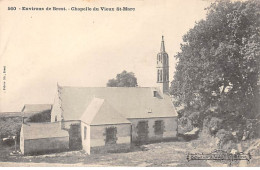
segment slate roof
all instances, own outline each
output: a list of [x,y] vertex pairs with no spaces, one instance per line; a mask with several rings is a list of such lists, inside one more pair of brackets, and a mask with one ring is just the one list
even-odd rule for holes
[[47,111],[51,112],[52,108],[52,104],[25,104],[22,110],[22,116],[25,117],[29,117],[35,114],[43,112],[49,112]]
[[[99,98],[103,99],[109,103],[116,111],[126,118],[140,118],[163,117],[173,117],[177,116],[177,112],[175,110],[170,98],[169,94],[162,94],[158,88],[150,87],[73,87],[61,86],[59,89],[59,96],[61,104],[64,120],[79,120],[90,104],[93,98]],[[155,98],[153,95],[153,90],[157,91],[157,95]]]
[[22,110],[22,112],[41,112],[45,111],[53,109],[52,108],[52,104],[25,104]]
[[125,118],[114,108],[106,101],[103,99],[97,98],[93,98],[86,110],[83,114],[80,120],[90,125],[110,124],[129,123],[130,125],[130,122]]
[[69,135],[67,131],[63,130],[61,130],[61,126],[59,122],[54,122],[56,123],[28,123],[22,124],[23,135],[25,140],[30,139],[50,138],[61,137],[68,137]]

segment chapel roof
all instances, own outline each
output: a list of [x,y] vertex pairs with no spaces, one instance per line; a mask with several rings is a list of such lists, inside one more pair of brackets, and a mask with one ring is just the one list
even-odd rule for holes
[[106,100],[98,98],[93,98],[89,105],[83,114],[80,120],[90,125],[110,124],[118,124],[129,123],[130,125],[130,122],[125,118],[114,108],[109,104]]
[[22,112],[41,112],[45,111],[53,109],[52,108],[52,104],[25,104],[22,110]]
[[[128,119],[140,118],[163,117],[176,117],[177,113],[172,103],[169,95],[161,93],[160,88],[152,87],[77,87],[59,86],[59,93],[57,93],[60,101],[55,101],[61,103],[61,107],[64,120],[79,120],[86,111],[89,106],[92,107],[90,104],[94,98],[104,99],[107,103],[111,109],[115,109],[117,113]],[[156,96],[154,96],[154,91],[156,92]],[[109,111],[108,114],[112,114]]]
[[21,112],[22,112],[22,116],[25,117],[29,117],[38,113],[48,112],[51,113],[52,108],[52,104],[25,104]]

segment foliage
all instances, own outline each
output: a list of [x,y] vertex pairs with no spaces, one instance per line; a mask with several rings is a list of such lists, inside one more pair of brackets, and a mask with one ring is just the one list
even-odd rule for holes
[[228,151],[226,150],[231,148],[230,146],[233,142],[234,144],[236,140],[230,131],[227,131],[223,129],[221,129],[217,132],[216,136],[219,140],[218,143],[218,147],[221,149],[226,149],[224,150]]
[[7,117],[3,116],[5,117],[0,117],[0,139],[5,138],[9,136],[16,136],[18,139],[20,135],[20,131],[22,123],[22,118],[19,116],[9,116]]
[[209,124],[209,129],[211,134],[216,134],[217,131],[218,133],[218,131],[221,127],[222,120],[218,118],[214,117],[210,119]]
[[122,73],[118,74],[117,73],[116,79],[110,79],[107,84],[107,87],[136,87],[137,85],[137,80],[134,74],[135,73],[129,72],[128,72],[124,70]]
[[37,113],[31,116],[27,119],[27,122],[50,122],[51,120],[51,111],[49,110],[45,110],[47,111],[43,111],[39,113]]
[[178,132],[179,134],[183,134],[190,131],[194,129],[194,127],[198,127],[199,125],[199,112],[192,112],[190,113],[187,109],[183,116],[181,116],[178,120]]
[[192,130],[193,129],[193,125],[192,124],[191,119],[187,118],[189,117],[184,116],[178,119],[178,134],[183,134]]
[[[177,100],[174,104],[177,106],[184,106],[182,113],[188,113],[199,112],[199,122],[196,124],[201,127],[206,116],[215,117],[219,119],[212,120],[212,126],[216,125],[218,121],[222,121],[223,127],[222,128],[230,131],[241,130],[245,127],[245,120],[255,118],[260,114],[259,100],[260,98],[259,89],[260,42],[260,38],[259,34],[260,28],[260,1],[254,0],[242,2],[217,1],[207,8],[208,13],[206,19],[199,22],[182,38],[184,42],[181,46],[181,52],[175,56],[178,61],[175,74],[174,79],[171,83],[171,93]],[[188,117],[189,115],[181,114]]]

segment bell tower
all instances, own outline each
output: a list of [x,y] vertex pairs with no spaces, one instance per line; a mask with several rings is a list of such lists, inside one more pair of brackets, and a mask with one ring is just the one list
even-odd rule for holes
[[169,64],[168,55],[165,50],[164,37],[165,36],[162,36],[161,47],[160,51],[157,55],[157,67],[156,65],[157,73],[157,83],[158,85],[161,89],[163,93],[168,93],[169,89]]

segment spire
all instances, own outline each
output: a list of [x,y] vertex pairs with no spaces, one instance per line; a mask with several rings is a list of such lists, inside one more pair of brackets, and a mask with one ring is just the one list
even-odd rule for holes
[[168,93],[169,89],[169,64],[168,66],[169,60],[168,55],[165,50],[164,37],[165,36],[162,36],[161,47],[160,51],[157,55],[157,82],[163,93]]
[[160,53],[161,52],[165,52],[164,38],[164,36],[162,36],[161,47]]

